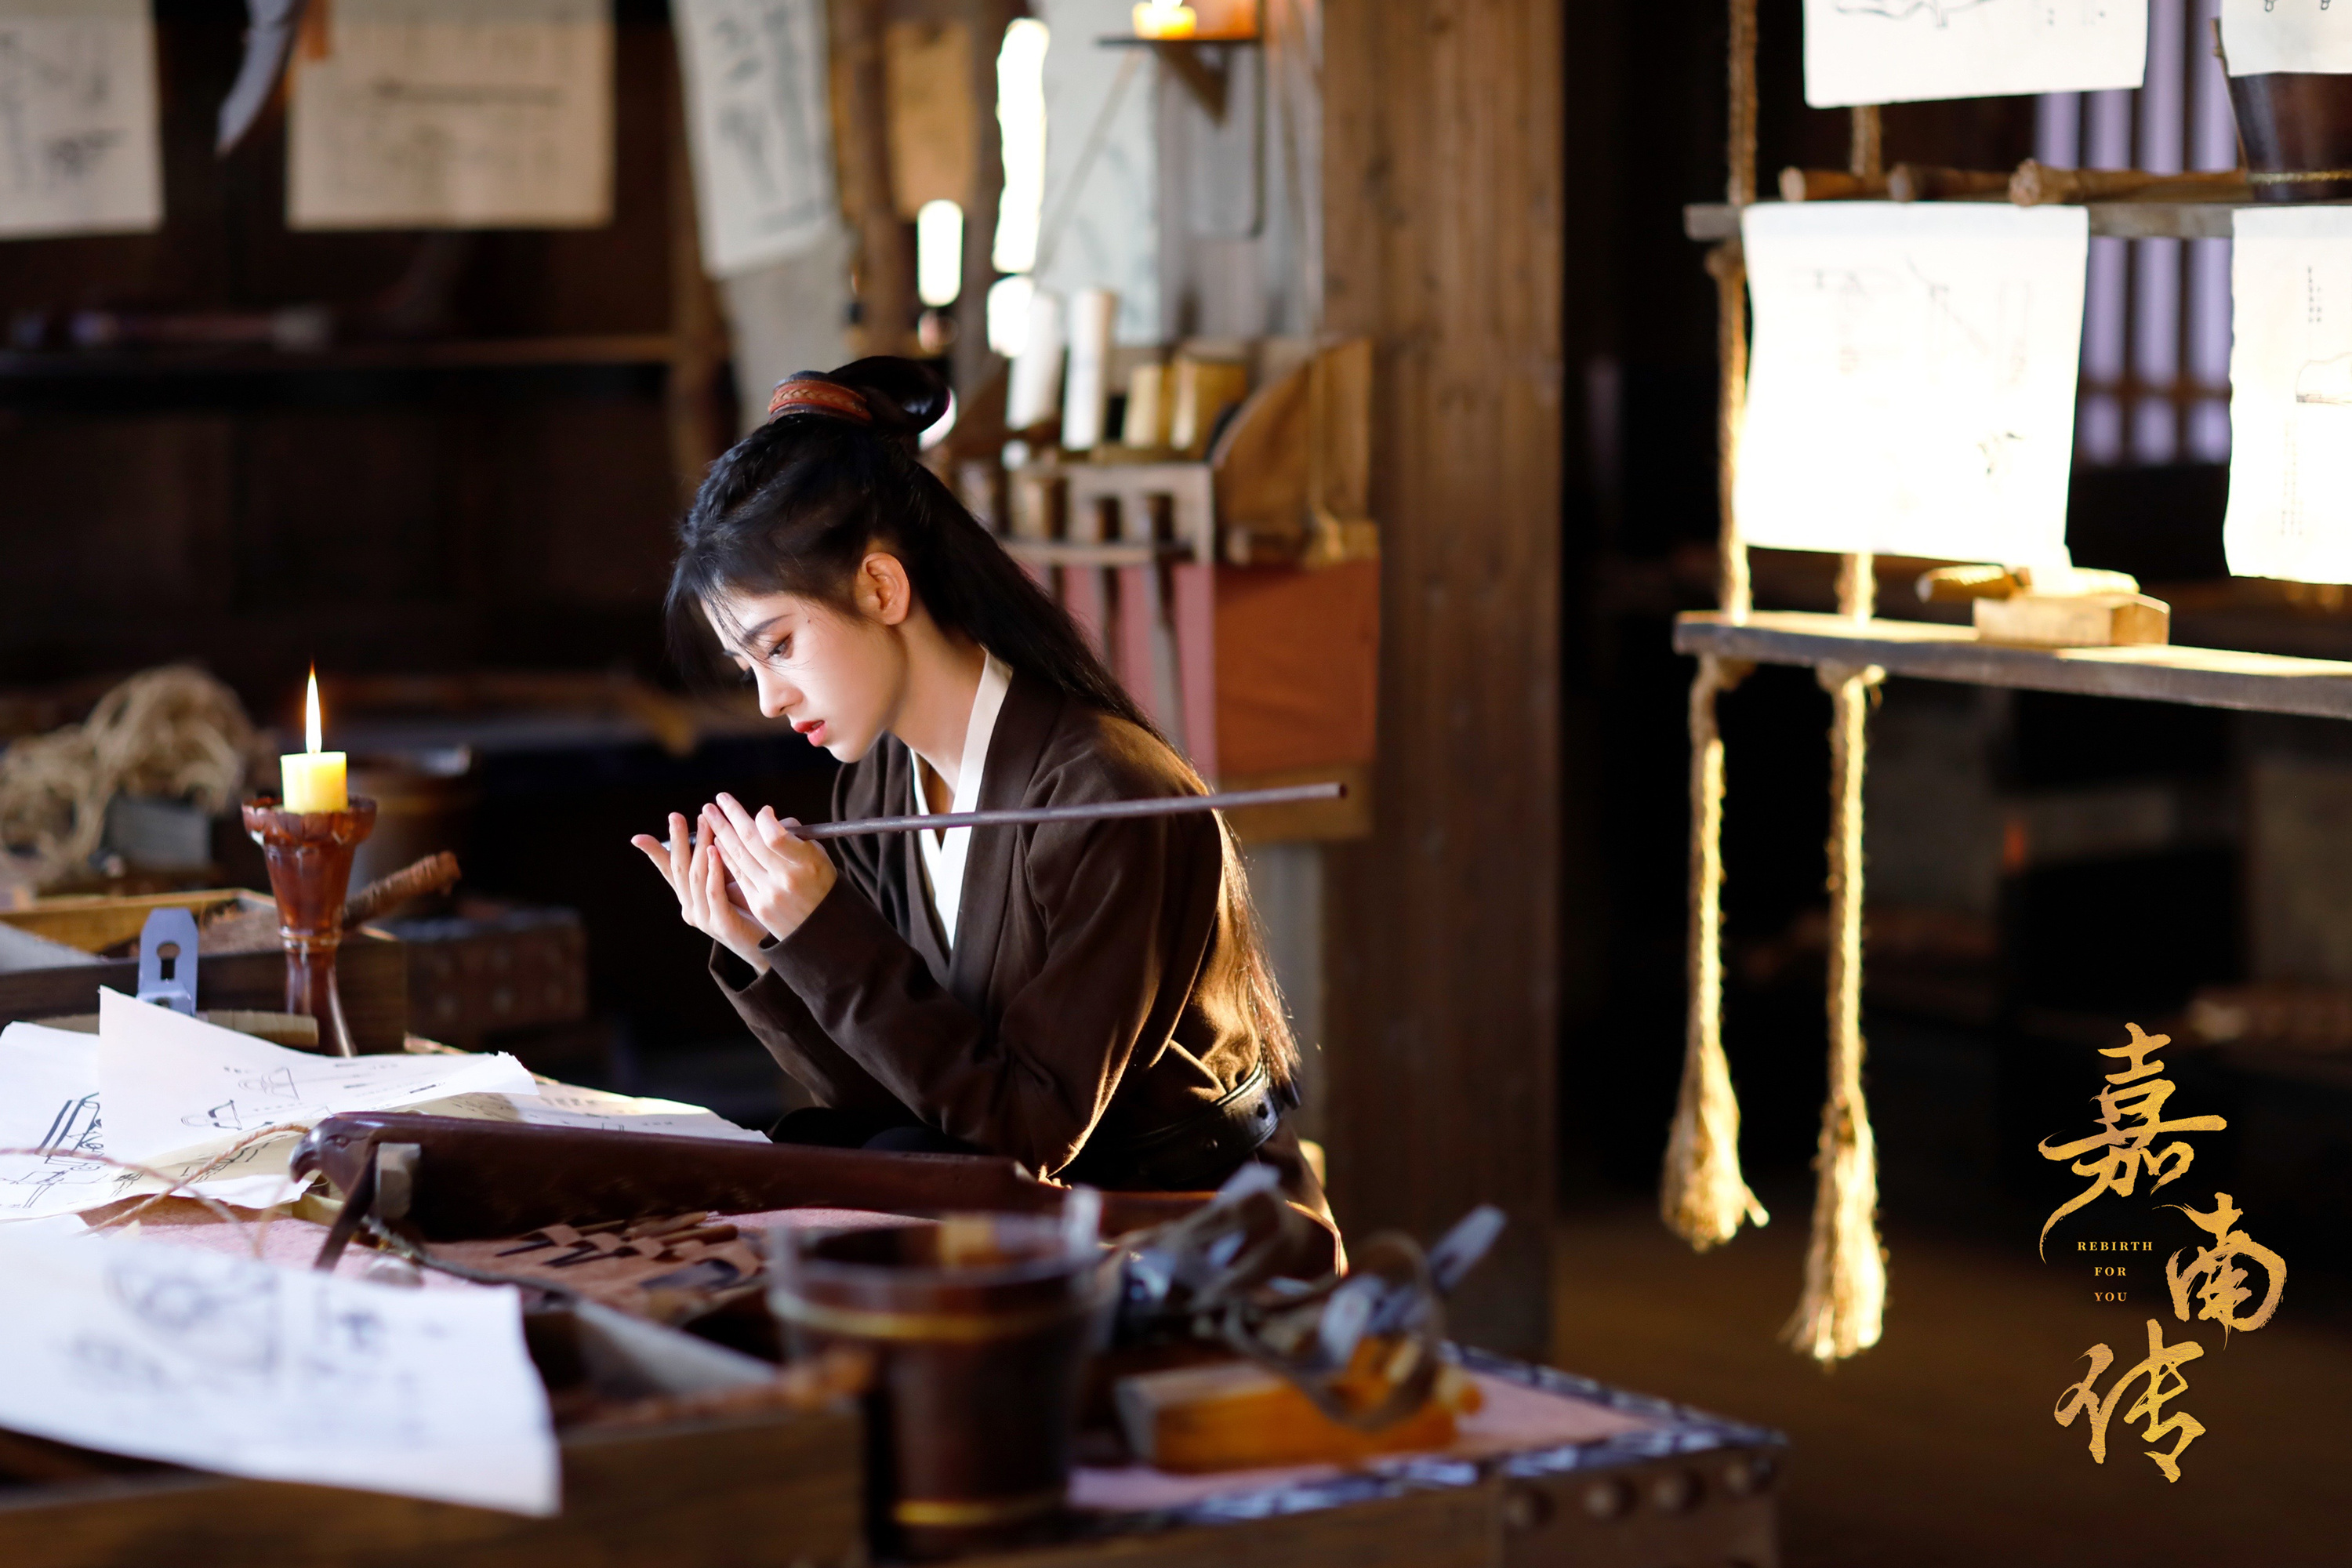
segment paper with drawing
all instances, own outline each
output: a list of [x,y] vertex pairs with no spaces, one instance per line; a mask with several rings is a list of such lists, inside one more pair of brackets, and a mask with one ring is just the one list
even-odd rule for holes
[[[215,1162],[205,1158],[142,1162],[163,1173],[161,1178],[91,1158],[109,1154],[99,1092],[98,1037],[18,1022],[0,1030],[0,1147],[55,1152],[0,1157],[0,1222],[17,1223],[73,1214],[127,1197],[162,1192],[175,1179],[186,1179]],[[285,1193],[291,1137],[240,1151],[187,1190],[227,1203],[257,1207],[276,1201]]]
[[2338,9],[2328,0],[2221,0],[2220,17],[2222,47],[2230,74],[2242,76],[2276,73],[2352,74],[2352,7]]
[[803,254],[834,235],[838,227],[827,77],[825,16],[822,0],[677,0],[672,7],[689,107],[688,124],[705,268],[715,277],[730,277]]
[[2064,531],[2088,242],[2084,209],[1999,205],[1838,203],[1750,206],[1742,232],[1755,321],[1748,408],[1739,443],[1735,502],[1741,535],[1748,544],[1826,552],[1866,552],[2030,565],[2065,563]]
[[220,1028],[109,990],[101,992],[99,1078],[110,1154],[137,1160],[225,1146],[264,1128],[281,1125],[309,1126],[337,1112],[394,1109],[445,1096],[472,1092],[535,1094],[535,1082],[511,1056],[373,1056],[342,1058],[295,1050]]
[[289,79],[288,211],[293,228],[450,226],[594,226],[610,221],[613,181],[613,37],[610,0],[337,0],[326,13],[327,55],[313,59],[299,45]]
[[154,230],[162,222],[162,187],[153,36],[147,0],[0,0],[0,237]]
[[555,1512],[561,1498],[559,1458],[543,1387],[524,1348],[518,1297],[509,1289],[426,1291],[376,1285],[158,1243],[63,1237],[0,1228],[0,1344],[7,1345],[7,1375],[0,1380],[0,1426],[64,1442],[248,1477],[360,1488],[542,1516]]
[[2330,584],[2352,583],[2352,208],[2314,207],[2241,210],[2234,216],[2231,456],[2224,542],[2229,568],[2234,574]]
[[1818,107],[2139,87],[2146,70],[2148,11],[2146,0],[1804,0],[1804,52],[1807,102]]

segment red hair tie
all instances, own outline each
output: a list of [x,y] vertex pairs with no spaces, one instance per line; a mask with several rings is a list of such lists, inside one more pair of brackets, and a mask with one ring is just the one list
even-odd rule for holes
[[768,417],[772,419],[785,413],[809,411],[836,416],[866,425],[874,423],[872,412],[864,396],[855,390],[814,374],[805,373],[776,384],[767,409]]

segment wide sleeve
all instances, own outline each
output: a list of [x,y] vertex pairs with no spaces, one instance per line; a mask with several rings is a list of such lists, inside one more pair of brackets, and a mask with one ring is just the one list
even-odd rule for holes
[[[720,944],[712,943],[709,973],[751,1031],[782,1069],[823,1105],[898,1118],[910,1111],[830,1037],[802,1000],[772,968],[759,973]],[[878,889],[879,861],[871,839],[829,840],[824,847],[840,874],[825,903],[839,901],[844,893],[870,910]],[[852,767],[836,775],[833,805],[834,818],[871,814],[866,796],[879,794],[878,783]]]
[[813,1023],[887,1092],[939,1130],[1053,1174],[1076,1157],[1139,1049],[1157,1051],[1146,1034],[1165,1034],[1195,979],[1211,939],[1222,868],[1213,821],[1202,816],[1042,825],[1029,846],[1027,887],[1011,892],[1032,900],[1045,933],[1044,950],[991,1026],[938,984],[923,959],[866,901],[840,884],[788,939],[772,947],[772,976],[797,994]]

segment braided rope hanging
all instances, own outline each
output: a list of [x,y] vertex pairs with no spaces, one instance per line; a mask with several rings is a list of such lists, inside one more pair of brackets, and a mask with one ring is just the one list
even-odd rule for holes
[[[1829,1083],[1816,1161],[1817,1188],[1801,1298],[1784,1337],[1825,1365],[1874,1345],[1881,1336],[1886,1278],[1877,1224],[1876,1154],[1862,1085],[1860,994],[1864,900],[1863,799],[1868,710],[1885,671],[1876,668],[1824,667],[1817,675],[1832,696],[1831,938],[1828,988]],[[1689,697],[1691,822],[1688,993],[1684,1074],[1664,1164],[1660,1206],[1669,1226],[1700,1251],[1731,1238],[1743,1220],[1763,1225],[1769,1217],[1741,1176],[1738,1152],[1739,1111],[1722,1044],[1721,842],[1726,760],[1716,710],[1717,698],[1748,673],[1738,662],[1702,655]],[[1717,283],[1719,342],[1720,609],[1729,619],[1745,619],[1751,605],[1746,552],[1738,531],[1734,492],[1747,383],[1746,276],[1736,238],[1710,252],[1707,268]],[[1754,200],[1756,154],[1755,0],[1730,0],[1729,202],[1737,211]],[[1838,608],[1846,616],[1867,621],[1874,609],[1874,562],[1865,553],[1841,560]],[[1879,111],[1854,110],[1850,164],[1856,175],[1874,175],[1883,165]]]
[[[1690,827],[1685,1054],[1676,1110],[1671,1124],[1661,1184],[1661,1215],[1675,1233],[1701,1251],[1732,1238],[1743,1220],[1762,1225],[1769,1218],[1743,1179],[1738,1156],[1739,1110],[1721,1038],[1722,993],[1721,837],[1726,755],[1717,722],[1717,697],[1738,684],[1748,667],[1711,655],[1701,655],[1689,696]],[[1747,379],[1746,277],[1741,248],[1736,237],[1715,247],[1706,262],[1717,287],[1720,381],[1718,403],[1719,607],[1726,616],[1744,620],[1749,607],[1748,564],[1734,510],[1734,485]],[[1756,0],[1730,0],[1728,200],[1736,211],[1754,201],[1756,189]]]

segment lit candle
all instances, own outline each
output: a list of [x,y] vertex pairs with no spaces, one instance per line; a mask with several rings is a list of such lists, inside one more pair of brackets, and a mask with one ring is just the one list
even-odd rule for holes
[[1132,8],[1133,29],[1138,37],[1154,39],[1181,39],[1192,37],[1197,28],[1197,15],[1192,6],[1166,0],[1140,0]]
[[281,755],[282,809],[297,814],[338,813],[349,810],[345,752],[321,751],[322,731],[318,684],[314,667],[310,675],[306,708],[306,752]]

